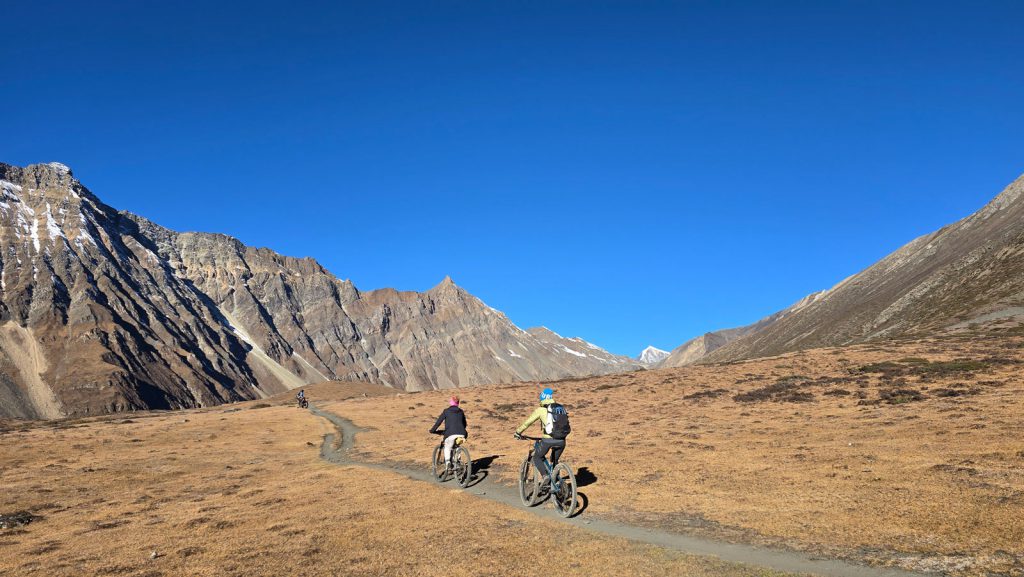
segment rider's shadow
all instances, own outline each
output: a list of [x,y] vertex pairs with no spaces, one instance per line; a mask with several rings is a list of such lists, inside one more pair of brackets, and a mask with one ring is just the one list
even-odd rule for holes
[[597,483],[598,477],[587,467],[580,467],[576,473],[576,481],[577,487],[584,487]]
[[490,456],[474,459],[472,463],[473,477],[471,484],[466,487],[473,486],[483,481],[488,476],[490,468],[494,461],[502,455],[492,455]]

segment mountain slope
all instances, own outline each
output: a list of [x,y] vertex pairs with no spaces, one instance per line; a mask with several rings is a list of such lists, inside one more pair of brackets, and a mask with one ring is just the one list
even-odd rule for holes
[[552,355],[556,355],[565,362],[564,369],[566,376],[579,374],[581,370],[590,370],[596,364],[603,369],[599,374],[637,370],[642,366],[628,357],[613,354],[578,337],[566,338],[545,327],[535,327],[527,330],[528,334],[548,347]]
[[703,359],[715,351],[742,337],[763,330],[777,322],[805,308],[825,295],[826,291],[811,294],[783,310],[762,319],[753,324],[740,327],[709,332],[690,340],[675,349],[657,365],[659,368],[678,367],[695,363]]
[[243,330],[246,341],[265,352],[272,361],[306,382],[329,379],[379,382],[410,391],[512,381],[546,379],[605,373],[618,368],[593,357],[583,360],[564,350],[551,349],[448,279],[425,293],[388,289],[360,292],[348,281],[340,281],[313,260],[284,257],[266,249],[255,249],[222,234],[176,233],[134,217],[157,241],[161,254],[172,263],[178,276],[187,279],[210,299],[232,324]]
[[977,213],[932,233],[914,240],[868,269],[845,280],[796,311],[744,335],[710,353],[704,361],[730,360],[772,355],[800,349],[840,345],[887,337],[928,334],[975,322],[1014,318],[1024,315],[1024,177],[1020,177]]
[[543,380],[631,369],[593,355],[582,357],[537,339],[447,279],[425,294],[386,289],[361,293],[351,282],[339,280],[312,259],[285,257],[265,248],[253,248],[222,234],[176,233],[140,217],[109,208],[76,180],[66,166],[54,163],[23,168],[0,165],[0,416],[43,418],[147,408],[194,407],[265,396],[309,383],[330,379],[362,380],[413,390],[524,380]]
[[246,349],[219,320],[219,316],[203,296],[182,280],[155,254],[153,243],[128,219],[106,206],[77,182],[63,164],[35,165],[22,169],[0,164],[0,354],[0,414],[21,417],[55,417],[63,414],[107,412],[139,407],[164,408],[201,405],[258,397],[265,392],[245,362]]

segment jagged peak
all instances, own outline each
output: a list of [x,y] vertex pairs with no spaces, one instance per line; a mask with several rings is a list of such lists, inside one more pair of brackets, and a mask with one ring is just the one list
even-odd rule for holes
[[437,285],[428,291],[429,292],[458,291],[462,290],[453,280],[449,275],[446,275],[442,281]]
[[52,161],[54,162],[38,163],[30,164],[23,168],[23,171],[37,175],[37,177],[47,176],[60,178],[67,177],[73,178],[73,171],[69,166],[60,162]]
[[62,174],[67,174],[72,175],[73,173],[70,167],[62,163],[58,162],[49,162],[44,165]]
[[645,364],[655,364],[668,357],[671,353],[670,352],[648,345],[637,358],[638,361]]
[[90,192],[82,186],[74,176],[71,169],[67,165],[57,162],[31,164],[21,167],[0,162],[0,180],[5,180],[25,188],[27,193],[34,197],[39,198],[45,197],[50,199],[67,196],[77,198],[81,196],[92,196]]

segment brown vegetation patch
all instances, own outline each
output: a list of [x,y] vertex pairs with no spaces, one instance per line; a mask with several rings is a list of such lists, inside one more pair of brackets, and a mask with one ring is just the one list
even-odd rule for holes
[[27,511],[17,511],[17,512],[6,514],[0,514],[0,529],[11,529],[26,526],[40,518]]
[[805,377],[799,376],[791,376],[780,379],[775,383],[732,396],[734,401],[748,403],[765,401],[780,402],[792,402],[797,403],[814,401],[814,395],[804,389],[810,380]]
[[891,389],[884,389],[879,392],[879,396],[880,400],[889,404],[900,404],[920,401],[924,399],[924,395],[918,390],[910,388],[895,388]]
[[729,392],[727,389],[721,388],[712,389],[704,390],[686,395],[683,398],[687,400],[712,399],[717,398]]

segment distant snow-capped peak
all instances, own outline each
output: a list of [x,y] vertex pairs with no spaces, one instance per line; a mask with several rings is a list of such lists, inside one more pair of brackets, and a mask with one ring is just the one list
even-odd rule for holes
[[660,361],[669,356],[669,352],[650,346],[649,346],[643,350],[638,358],[639,362],[646,364],[655,364]]

